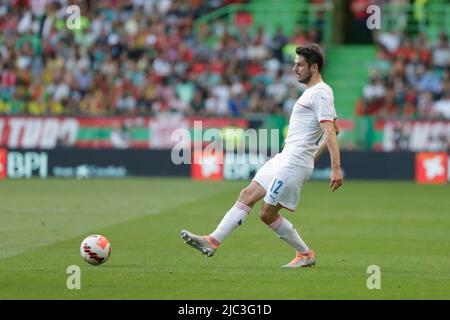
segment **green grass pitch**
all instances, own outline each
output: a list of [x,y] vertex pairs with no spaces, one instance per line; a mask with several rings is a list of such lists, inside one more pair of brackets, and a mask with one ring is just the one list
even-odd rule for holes
[[[257,204],[248,218],[223,244],[214,257],[207,259],[180,239],[179,232],[184,228],[200,234],[211,232],[235,200],[240,190],[248,182],[193,182],[187,179],[153,179],[96,180],[0,180],[0,299],[450,299],[450,186],[419,186],[411,182],[387,182],[349,181],[337,192],[331,194],[326,182],[308,182],[302,191],[302,198],[296,213],[282,212],[297,228],[307,243],[317,252],[318,264],[313,268],[287,270],[280,267],[293,258],[295,252],[258,219],[258,211],[261,205]],[[79,251],[80,241],[89,234],[104,234],[112,243],[112,256],[103,266],[90,266],[82,260]],[[81,290],[68,290],[66,268],[77,264],[81,269]],[[381,289],[369,290],[366,285],[369,265],[378,265],[381,270]]]

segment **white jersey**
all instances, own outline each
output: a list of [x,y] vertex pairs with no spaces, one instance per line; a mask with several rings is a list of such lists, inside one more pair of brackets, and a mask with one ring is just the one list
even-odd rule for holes
[[306,89],[294,105],[289,122],[288,132],[285,141],[285,145],[281,153],[286,160],[292,165],[296,165],[310,168],[314,168],[314,155],[318,148],[319,142],[323,135],[320,125],[321,122],[334,121],[337,117],[334,105],[333,89],[322,81]]

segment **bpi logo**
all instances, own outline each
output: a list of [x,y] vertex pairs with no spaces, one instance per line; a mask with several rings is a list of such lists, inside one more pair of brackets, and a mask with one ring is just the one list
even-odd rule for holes
[[416,182],[421,183],[442,184],[447,182],[448,174],[447,172],[448,168],[448,157],[446,153],[418,153],[416,156]]
[[48,175],[48,154],[45,152],[23,152],[11,151],[7,153],[7,159],[3,162],[2,166],[6,168],[8,178],[14,178],[12,179],[23,178],[29,178],[35,175],[38,175],[42,178],[46,178]]

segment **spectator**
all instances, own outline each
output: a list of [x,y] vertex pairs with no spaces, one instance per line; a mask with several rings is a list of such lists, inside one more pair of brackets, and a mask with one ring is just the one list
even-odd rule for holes
[[438,68],[442,68],[442,69],[447,67],[450,66],[450,49],[448,36],[444,33],[441,33],[440,35],[438,44],[432,51],[433,66]]
[[368,7],[371,4],[369,0],[352,0],[350,4],[350,9],[353,15],[353,20],[351,26],[351,31],[352,37],[350,40],[355,43],[368,43],[370,40],[371,34],[367,27],[366,22],[368,16],[366,11]]
[[290,86],[288,92],[289,90],[289,95],[287,99],[283,101],[283,106],[282,106],[284,114],[285,114],[286,118],[289,118],[291,114],[293,108],[295,104],[298,99],[299,93],[296,87]]
[[441,81],[437,74],[430,69],[420,68],[418,72],[419,74],[418,78],[417,89],[420,91],[424,91],[428,90],[432,92],[436,95],[440,93],[441,91]]
[[204,115],[206,114],[205,109],[205,94],[202,89],[202,88],[199,87],[195,92],[194,97],[191,104],[192,109],[191,112],[195,115]]
[[250,112],[280,112],[287,96],[287,85],[299,86],[292,72],[292,61],[283,57],[283,52],[293,53],[295,46],[316,40],[319,36],[315,26],[309,32],[299,29],[289,38],[280,26],[272,37],[262,28],[252,30],[244,28],[236,31],[221,23],[214,23],[200,28],[199,32],[193,32],[194,19],[231,2],[223,0],[210,1],[154,0],[117,0],[77,1],[81,7],[82,21],[80,30],[69,30],[66,26],[66,0],[41,0],[37,1],[1,2],[0,7],[0,98],[0,114],[60,115],[147,115],[169,111],[187,114],[222,116],[240,116]]
[[231,98],[229,104],[230,114],[235,117],[241,116],[245,114],[246,114],[248,107],[248,103],[247,99],[242,92],[238,93]]
[[[447,102],[445,94],[450,90],[450,79],[449,72],[450,62],[448,37],[442,32],[438,44],[432,51],[428,46],[428,41],[424,33],[419,33],[415,39],[409,38],[397,38],[401,45],[394,50],[395,46],[382,41],[380,36],[378,36],[377,60],[372,64],[370,71],[372,75],[369,83],[363,87],[363,108],[357,106],[360,114],[366,114],[382,116],[405,116],[409,117],[416,116],[428,118],[438,115],[446,116],[445,106]],[[434,112],[437,100],[439,100],[437,106],[438,113]]]
[[372,114],[381,108],[382,101],[385,95],[386,90],[380,78],[376,77],[372,77],[370,83],[365,85],[363,89],[363,97],[367,106],[367,113]]
[[279,61],[283,61],[283,54],[282,50],[284,46],[288,43],[288,38],[284,35],[281,27],[278,27],[276,33],[273,37],[272,39],[269,43],[269,47],[271,48],[273,57]]
[[418,114],[421,118],[430,118],[433,113],[433,106],[434,102],[433,97],[433,93],[430,91],[425,91],[419,95],[418,100],[417,108]]
[[399,32],[390,31],[388,32],[381,32],[376,34],[376,40],[379,45],[390,55],[398,49],[401,40]]
[[276,103],[281,104],[284,100],[286,98],[287,92],[287,88],[286,84],[282,82],[281,75],[282,77],[282,72],[280,71],[272,82],[267,86],[266,90],[268,95],[272,98],[273,98]]
[[450,91],[446,91],[442,96],[442,98],[434,103],[433,108],[433,114],[439,117],[447,119],[450,119]]
[[406,62],[410,62],[412,60],[413,56],[416,52],[413,46],[411,41],[409,39],[405,38],[399,48],[394,52],[394,56],[398,58],[403,58]]

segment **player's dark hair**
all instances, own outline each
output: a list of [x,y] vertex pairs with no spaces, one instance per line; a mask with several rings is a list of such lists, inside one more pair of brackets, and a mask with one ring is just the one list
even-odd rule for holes
[[302,56],[305,60],[307,63],[309,67],[314,64],[317,64],[319,73],[321,72],[323,64],[323,56],[322,52],[320,48],[317,44],[311,44],[304,46],[300,46],[296,48],[296,54]]

